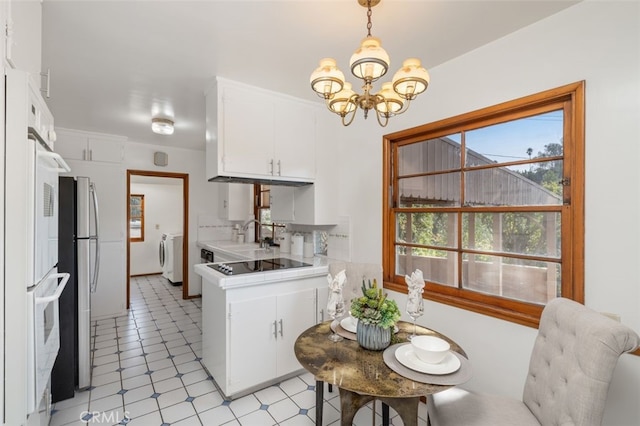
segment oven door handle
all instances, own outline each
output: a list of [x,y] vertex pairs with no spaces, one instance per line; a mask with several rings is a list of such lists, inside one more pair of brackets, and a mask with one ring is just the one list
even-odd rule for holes
[[54,171],[63,172],[70,172],[71,170],[70,166],[66,163],[61,155],[57,153],[48,151],[39,151],[38,156],[49,158],[53,160],[57,163],[59,167]]
[[68,281],[70,277],[70,273],[57,273],[47,277],[52,279],[55,278],[62,278],[62,280],[59,284],[54,294],[49,296],[43,297],[35,297],[35,305],[46,304],[58,300],[65,288]]

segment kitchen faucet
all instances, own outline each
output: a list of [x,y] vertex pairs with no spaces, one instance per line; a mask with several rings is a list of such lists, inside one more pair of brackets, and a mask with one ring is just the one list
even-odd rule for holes
[[247,231],[249,225],[254,222],[257,224],[258,228],[257,233],[258,241],[262,248],[262,246],[261,229],[262,225],[258,220],[254,219],[248,219],[242,226],[243,233]]

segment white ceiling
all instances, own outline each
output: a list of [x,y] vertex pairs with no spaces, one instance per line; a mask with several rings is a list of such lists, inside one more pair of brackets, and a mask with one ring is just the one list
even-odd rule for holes
[[[366,9],[358,5],[357,0],[229,1],[202,0],[198,1],[88,1],[45,0],[43,4],[43,44],[42,67],[51,69],[51,97],[47,101],[55,117],[56,126],[126,136],[132,141],[204,150],[204,91],[217,75],[305,99],[321,102],[310,90],[309,76],[322,57],[335,57],[346,76],[350,57],[366,33]],[[429,69],[568,7],[577,1],[509,0],[444,0],[422,1],[384,0],[373,9],[372,34],[380,38],[391,59],[391,76],[406,57],[418,57]],[[175,133],[171,136],[161,136],[151,133],[150,124],[153,115],[166,115],[175,118]],[[428,91],[420,98],[428,103]],[[354,77],[346,77],[357,87]]]

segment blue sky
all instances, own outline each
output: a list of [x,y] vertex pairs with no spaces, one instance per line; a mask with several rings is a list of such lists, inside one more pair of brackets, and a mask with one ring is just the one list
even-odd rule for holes
[[563,135],[563,121],[562,110],[547,113],[474,130],[466,133],[466,147],[498,162],[514,161],[528,159],[527,148],[533,148],[532,158],[544,151],[544,146],[551,143],[560,143]]

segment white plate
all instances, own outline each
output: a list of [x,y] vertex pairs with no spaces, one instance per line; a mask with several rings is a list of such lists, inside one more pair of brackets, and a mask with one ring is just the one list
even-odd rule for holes
[[450,351],[445,357],[444,360],[437,364],[432,364],[426,363],[419,359],[415,353],[410,343],[397,348],[395,354],[397,360],[406,367],[419,372],[436,375],[450,374],[456,371],[460,368],[461,364],[460,360]]
[[341,325],[343,329],[352,333],[356,333],[357,331],[357,324],[358,320],[356,318],[350,317],[345,317],[340,321],[340,325]]

